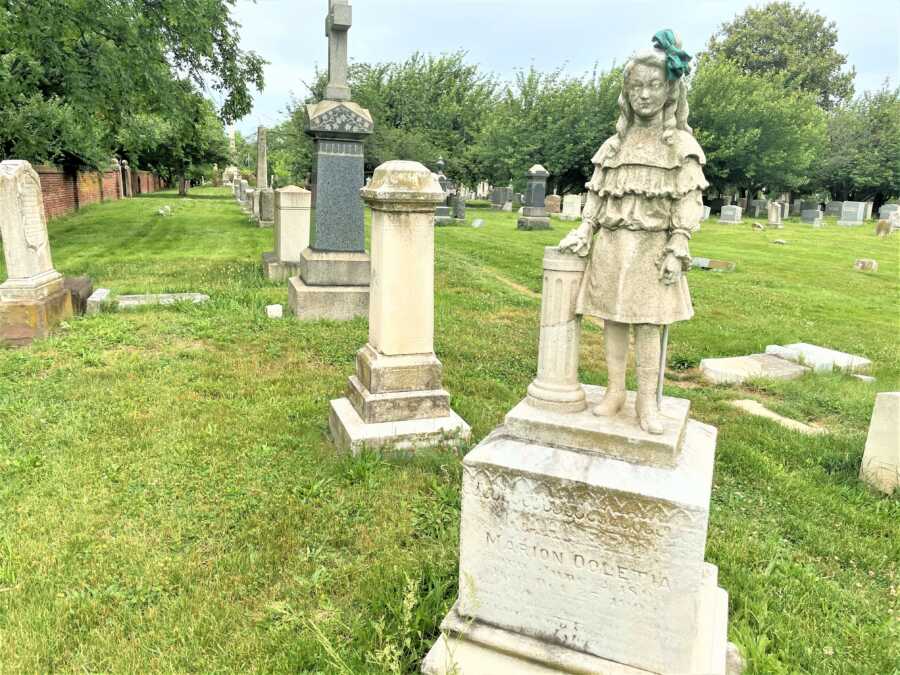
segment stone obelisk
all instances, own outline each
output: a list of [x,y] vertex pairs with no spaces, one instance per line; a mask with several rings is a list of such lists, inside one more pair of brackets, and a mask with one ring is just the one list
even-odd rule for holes
[[269,186],[267,148],[267,129],[259,125],[257,133],[257,173],[256,190],[254,194],[255,204],[253,210],[256,216],[259,227],[270,227],[274,225],[274,192]]
[[360,195],[364,182],[364,139],[372,133],[374,125],[370,112],[350,100],[351,94],[347,81],[347,52],[348,32],[352,24],[352,9],[348,0],[329,0],[329,11],[326,21],[326,32],[329,42],[329,78],[325,100],[307,106],[308,123],[306,131],[315,141],[314,180],[314,222],[310,247],[301,254],[299,275],[289,280],[289,304],[294,314],[301,319],[330,319],[343,320],[367,315],[369,299],[370,261],[365,249],[364,208]]

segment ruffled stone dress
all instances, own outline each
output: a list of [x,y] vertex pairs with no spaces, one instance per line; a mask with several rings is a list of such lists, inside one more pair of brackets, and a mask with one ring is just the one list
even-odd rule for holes
[[[582,218],[592,224],[594,233],[589,262],[580,287],[576,309],[577,313],[623,323],[665,325],[692,318],[693,310],[687,281],[684,275],[673,285],[665,285],[659,277],[659,265],[667,250],[674,252],[682,262],[685,272],[691,265],[686,242],[698,228],[703,213],[702,192],[708,185],[703,174],[705,155],[692,134],[677,130],[671,144],[663,142],[659,129],[632,127],[618,152],[612,152],[609,139],[592,158],[595,169],[591,181],[585,185],[589,192]],[[676,231],[686,236],[670,239]]]

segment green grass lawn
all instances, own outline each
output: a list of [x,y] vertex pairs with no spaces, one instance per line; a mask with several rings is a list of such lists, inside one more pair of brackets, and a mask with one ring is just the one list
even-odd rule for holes
[[[85,274],[117,293],[198,291],[212,296],[206,305],[159,308],[73,319],[52,338],[21,350],[0,350],[0,672],[71,671],[248,671],[318,673],[415,673],[456,593],[461,457],[431,452],[411,459],[338,456],[326,438],[328,401],[341,395],[367,333],[366,323],[269,321],[263,306],[287,301],[286,285],[268,283],[261,275],[260,254],[272,248],[272,231],[253,228],[225,189],[197,189],[185,200],[167,192],[89,208],[49,224],[55,264],[65,274]],[[821,231],[791,220],[778,231],[706,222],[692,244],[694,255],[736,261],[733,274],[689,273],[697,317],[672,330],[668,394],[691,398],[695,417],[720,429],[707,558],[720,567],[720,583],[730,594],[730,634],[749,661],[748,673],[900,673],[900,499],[873,493],[856,479],[876,391],[900,390],[900,236],[877,240],[873,227],[839,229],[831,218]],[[552,232],[517,232],[514,214],[471,209],[468,219],[485,218],[485,227],[452,226],[437,231],[436,349],[455,408],[473,427],[474,441],[485,436],[521,398],[536,369],[542,247],[555,244],[572,225],[555,221]],[[800,340],[865,355],[874,361],[875,386],[842,375],[814,376],[787,383],[759,382],[741,389],[701,386],[694,369],[702,357],[744,354]],[[778,412],[824,425],[831,433],[812,439],[730,408],[734,398],[756,398]],[[603,384],[602,332],[585,325],[582,381]],[[878,274],[856,273],[852,262],[863,257],[879,261]],[[155,215],[164,203],[174,206],[172,217]]]

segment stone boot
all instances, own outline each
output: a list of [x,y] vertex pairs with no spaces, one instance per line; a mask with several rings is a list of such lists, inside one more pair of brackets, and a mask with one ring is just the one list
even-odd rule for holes
[[652,434],[662,434],[664,430],[662,419],[657,404],[658,368],[652,367],[637,367],[637,373],[638,377],[637,414],[642,429]]
[[626,398],[625,378],[628,349],[629,329],[627,325],[606,321],[604,335],[605,352],[608,375],[608,385],[603,399],[592,411],[595,416],[604,417],[613,417],[621,410],[624,405]]

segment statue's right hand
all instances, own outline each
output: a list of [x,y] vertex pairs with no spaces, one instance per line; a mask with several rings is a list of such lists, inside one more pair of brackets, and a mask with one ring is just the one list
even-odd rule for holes
[[586,257],[590,251],[590,239],[591,227],[589,223],[583,223],[581,227],[571,230],[560,242],[558,246],[559,250],[564,251],[570,251],[581,257]]

